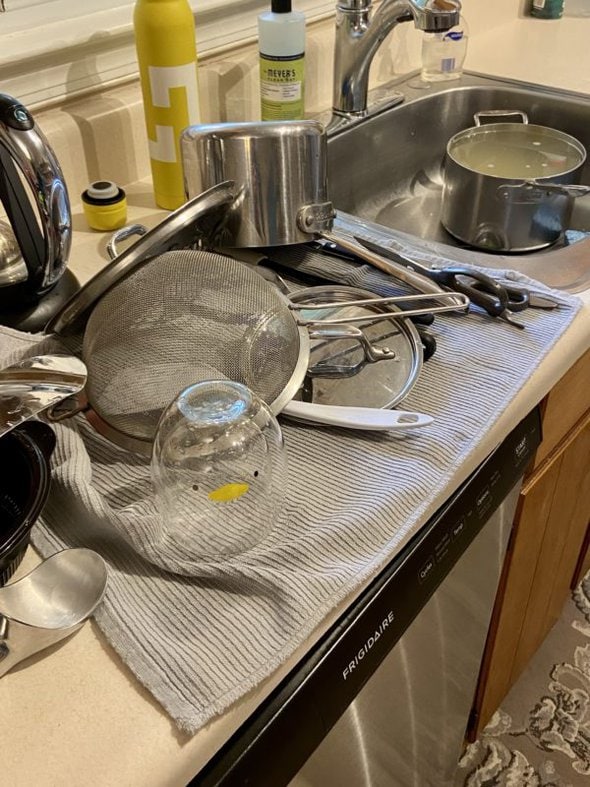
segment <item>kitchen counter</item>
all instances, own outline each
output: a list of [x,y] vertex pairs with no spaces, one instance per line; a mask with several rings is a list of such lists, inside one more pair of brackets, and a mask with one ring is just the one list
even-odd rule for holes
[[[18,787],[76,784],[159,787],[185,784],[288,672],[310,645],[311,641],[259,687],[193,736],[183,735],[121,661],[94,624],[87,625],[69,641],[45,652],[0,680],[0,721],[3,731],[2,763],[3,783]],[[502,52],[515,51],[514,59],[507,55],[498,69],[492,47],[473,47],[467,66],[475,70],[496,74],[552,84],[590,93],[589,69],[580,67],[581,60],[563,56],[564,65],[541,73],[543,46],[549,46],[557,53],[559,45],[547,22],[518,20],[501,29]],[[449,491],[456,488],[532,407],[536,405],[590,345],[590,290],[581,295],[585,307],[498,420],[481,438],[477,453],[449,479]],[[87,230],[81,212],[75,213],[74,240],[70,267],[83,283],[106,261],[105,236]],[[144,181],[128,187],[129,222],[156,223],[159,213],[152,207],[149,184]],[[581,50],[586,64],[588,20],[565,20],[570,53],[570,34],[582,43],[580,28],[586,24],[586,33]],[[314,641],[339,616],[346,603],[331,613],[314,635]],[[524,27],[536,36],[527,48],[528,61],[519,45]],[[30,549],[18,574],[26,573],[39,559]],[[491,30],[488,43],[501,33]],[[488,37],[484,34],[479,39],[482,45]]]
[[[95,625],[87,625],[68,642],[32,660],[29,664],[6,675],[0,683],[0,705],[4,728],[10,730],[10,745],[3,750],[4,769],[11,785],[54,785],[84,780],[103,785],[178,785],[186,783],[289,670],[303,653],[297,654],[254,692],[236,704],[231,711],[207,726],[192,738],[181,733],[110,648]],[[496,424],[481,439],[478,454],[458,471],[448,488],[457,487],[489,452],[553,386],[590,344],[590,291],[582,294],[585,307]],[[104,237],[79,228],[72,257],[73,265],[81,280],[87,279],[97,267],[97,260],[104,257]],[[140,207],[131,207],[129,219],[133,221],[151,221],[155,214]],[[141,203],[147,192],[145,183],[129,189],[130,204]],[[25,572],[39,560],[30,549],[18,574]],[[339,615],[345,605],[333,613],[317,633],[318,637]]]

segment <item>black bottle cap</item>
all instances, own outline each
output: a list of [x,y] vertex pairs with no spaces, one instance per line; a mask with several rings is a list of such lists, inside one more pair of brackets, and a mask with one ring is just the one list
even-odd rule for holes
[[292,5],[291,0],[271,0],[271,11],[274,13],[290,13],[292,10]]

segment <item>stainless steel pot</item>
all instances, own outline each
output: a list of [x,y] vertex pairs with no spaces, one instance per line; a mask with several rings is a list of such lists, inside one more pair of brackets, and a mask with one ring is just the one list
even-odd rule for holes
[[324,127],[316,120],[299,121],[223,123],[190,126],[183,131],[180,140],[186,194],[189,198],[226,180],[235,184],[237,196],[226,220],[226,235],[217,245],[237,248],[270,247],[304,243],[320,238],[334,242],[373,266],[409,284],[422,293],[430,294],[439,306],[453,304],[460,309],[464,306],[460,296],[443,290],[440,286],[403,266],[367,249],[333,228],[336,211],[328,198],[327,169],[327,136]]
[[[240,248],[283,245],[308,242],[314,230],[329,230],[335,213],[327,195],[326,135],[322,125],[315,121],[291,121],[287,122],[262,122],[226,123],[191,126],[184,131],[180,139],[186,192],[191,197],[225,180],[228,172],[239,189],[239,195],[235,201],[228,245]],[[306,216],[314,216],[314,227],[304,225]]]
[[[555,243],[569,225],[574,198],[589,193],[590,188],[576,185],[586,159],[586,149],[577,139],[561,131],[547,127],[529,124],[526,113],[500,110],[477,113],[474,117],[476,125],[453,136],[448,143],[445,160],[441,220],[446,230],[466,244],[484,249],[507,252],[533,251]],[[483,118],[511,117],[517,116],[521,122],[495,122],[482,125]]]

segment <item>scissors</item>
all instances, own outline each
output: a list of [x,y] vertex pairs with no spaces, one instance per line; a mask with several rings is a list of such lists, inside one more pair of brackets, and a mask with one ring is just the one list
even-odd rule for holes
[[453,266],[430,267],[415,261],[402,253],[360,237],[355,237],[355,241],[372,251],[397,262],[423,275],[442,286],[460,292],[469,297],[470,301],[484,310],[491,316],[502,319],[519,328],[525,328],[523,324],[513,319],[513,313],[522,311],[527,308],[555,309],[558,304],[551,299],[523,288],[502,284],[483,272],[459,265]]

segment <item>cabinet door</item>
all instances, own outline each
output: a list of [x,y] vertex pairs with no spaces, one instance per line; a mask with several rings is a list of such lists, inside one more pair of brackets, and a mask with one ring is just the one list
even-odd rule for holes
[[557,619],[569,592],[590,517],[590,413],[572,431],[554,454],[550,456],[527,481],[522,490],[495,607],[481,670],[469,738],[474,741],[530,660]]
[[590,522],[589,522],[583,546],[573,579],[571,585],[572,590],[576,588],[577,586],[590,570]]
[[535,466],[539,465],[556,449],[567,434],[582,420],[590,405],[589,383],[590,379],[590,351],[587,351],[568,371],[557,383],[544,400],[543,411],[543,440],[535,456]]

